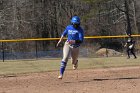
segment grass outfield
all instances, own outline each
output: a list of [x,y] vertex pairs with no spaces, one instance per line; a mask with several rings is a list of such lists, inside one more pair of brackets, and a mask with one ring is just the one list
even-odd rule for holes
[[[61,59],[59,58],[55,59],[45,59],[29,60],[7,60],[4,62],[0,61],[0,75],[16,74],[23,73],[40,72],[51,71],[55,70],[59,70],[60,63]],[[106,68],[115,67],[132,66],[140,66],[140,62],[139,58],[135,59],[131,58],[132,59],[126,59],[126,57],[109,57],[107,58],[80,58],[79,61],[79,65],[78,69],[97,68]],[[72,66],[70,60],[69,61],[67,67],[67,69],[72,69]]]

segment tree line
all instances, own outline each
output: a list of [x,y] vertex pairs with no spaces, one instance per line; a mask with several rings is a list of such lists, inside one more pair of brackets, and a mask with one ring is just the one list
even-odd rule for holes
[[[122,35],[126,34],[127,24],[126,20],[126,16],[124,12],[119,10],[125,10],[124,7],[124,0],[0,0],[0,39],[13,39],[34,38],[53,38],[60,37],[61,34],[65,28],[66,25],[70,24],[70,19],[73,15],[77,15],[80,16],[82,22],[81,23],[85,31],[85,36],[104,35]],[[8,43],[4,43],[3,42],[5,51],[11,52],[15,52],[19,51],[22,52],[31,51],[35,51],[37,46],[38,50],[42,51],[50,49],[54,49],[55,47],[54,43],[58,42],[56,41],[44,41],[32,42],[28,41],[30,42],[20,42]],[[137,0],[127,0],[127,2],[129,6],[130,14],[130,18],[132,30],[132,34],[138,34],[140,28],[138,28],[140,24],[139,17],[140,19],[139,4],[140,2]],[[119,45],[122,46],[122,39],[100,39],[92,40],[93,39],[85,41],[89,43],[94,42],[99,43],[100,47],[109,46],[113,46],[110,48],[116,48],[115,45]],[[0,46],[1,49],[3,47],[1,46]]]

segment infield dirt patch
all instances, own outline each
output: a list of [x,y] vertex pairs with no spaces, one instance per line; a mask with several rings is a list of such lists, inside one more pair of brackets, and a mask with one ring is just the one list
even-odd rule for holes
[[140,67],[124,67],[126,68],[120,67],[122,68],[117,68],[97,69],[88,69],[70,70],[66,70],[64,77],[62,80],[57,79],[57,78],[59,71],[48,72],[38,73],[21,74],[10,76],[1,76],[0,79],[0,93],[139,93],[140,89]]

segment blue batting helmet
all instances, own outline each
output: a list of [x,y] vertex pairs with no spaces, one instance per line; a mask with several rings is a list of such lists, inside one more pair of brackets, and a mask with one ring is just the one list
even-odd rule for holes
[[71,20],[71,23],[74,24],[80,24],[80,18],[77,16],[73,16]]

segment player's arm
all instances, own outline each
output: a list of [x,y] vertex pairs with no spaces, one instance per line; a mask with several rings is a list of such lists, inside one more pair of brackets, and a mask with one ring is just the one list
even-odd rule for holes
[[127,43],[125,43],[124,47],[128,46],[127,45]]
[[59,45],[62,41],[63,40],[63,36],[61,36],[61,37],[57,43],[57,46],[59,46]]
[[60,46],[59,45],[63,40],[63,39],[67,34],[67,29],[65,29],[60,38],[56,46]]
[[127,41],[124,45],[124,47],[126,47],[128,43]]

